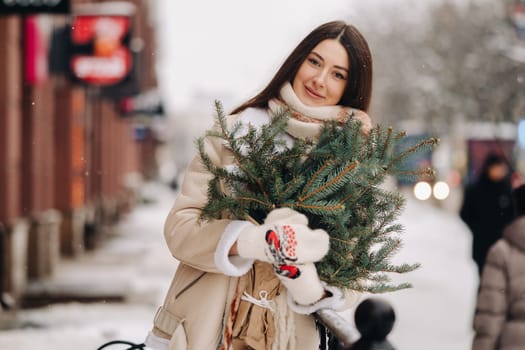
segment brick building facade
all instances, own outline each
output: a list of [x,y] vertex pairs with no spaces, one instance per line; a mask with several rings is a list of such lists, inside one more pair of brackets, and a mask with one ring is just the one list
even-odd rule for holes
[[[28,67],[34,63],[33,39],[30,35],[31,20],[44,19],[50,31],[42,42],[49,51],[53,31],[58,28],[68,28],[71,14],[54,15],[40,14],[32,16],[14,14],[0,15],[0,267],[0,289],[4,306],[6,295],[18,302],[22,298],[28,280],[42,278],[53,273],[54,267],[64,256],[74,257],[86,250],[95,248],[107,228],[133,203],[134,194],[129,179],[151,177],[155,172],[154,154],[156,141],[151,132],[138,140],[134,135],[134,118],[122,115],[118,107],[120,96],[105,93],[101,87],[82,85],[71,80],[67,72],[51,71],[35,80]],[[155,89],[157,85],[155,74],[155,31],[150,1],[144,0],[125,1],[136,8],[132,18],[132,41],[141,43],[133,56],[135,60],[134,93]],[[71,0],[71,13],[83,6],[111,2]]]

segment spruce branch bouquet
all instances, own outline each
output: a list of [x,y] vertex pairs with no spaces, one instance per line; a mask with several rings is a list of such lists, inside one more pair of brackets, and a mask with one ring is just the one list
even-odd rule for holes
[[[198,150],[204,166],[213,175],[208,185],[208,201],[202,209],[201,219],[219,219],[226,214],[233,218],[241,220],[249,219],[261,224],[272,209],[283,207],[288,207],[306,215],[311,229],[322,228],[330,235],[330,248],[328,253],[316,266],[320,279],[334,286],[375,293],[397,290],[410,287],[408,283],[392,284],[388,273],[405,273],[418,268],[418,263],[395,265],[389,261],[402,244],[400,234],[404,228],[396,221],[404,206],[406,199],[399,193],[380,186],[388,176],[415,178],[434,175],[432,169],[406,169],[407,159],[413,154],[436,145],[438,140],[434,138],[426,139],[408,147],[398,148],[407,134],[377,125],[367,135],[363,134],[360,121],[349,118],[344,123],[324,122],[318,141],[296,139],[292,145],[287,145],[283,138],[289,116],[284,109],[259,128],[235,123],[229,127],[220,101],[215,101],[218,127],[197,140]],[[235,167],[220,167],[212,163],[205,150],[204,137],[218,137],[231,152],[235,161]]]

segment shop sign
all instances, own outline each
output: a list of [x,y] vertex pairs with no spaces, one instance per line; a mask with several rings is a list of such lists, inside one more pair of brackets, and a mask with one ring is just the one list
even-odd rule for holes
[[32,85],[43,83],[47,80],[49,75],[48,68],[49,63],[48,56],[49,51],[48,46],[49,39],[52,27],[52,22],[50,18],[46,16],[38,16],[30,15],[25,18],[23,23],[24,33],[24,78],[26,83]]
[[129,43],[131,35],[132,20],[130,16],[114,15],[78,15],[73,17],[70,36],[71,36],[72,52],[69,64],[71,73],[76,80],[89,85],[110,86],[121,82],[130,74],[133,64],[133,58],[129,48]]
[[141,115],[160,116],[164,115],[164,108],[161,99],[159,91],[157,89],[153,89],[134,96],[126,97],[120,100],[118,105],[120,113],[124,115],[135,115],[139,114]]
[[70,13],[70,0],[0,0],[0,15],[5,14],[40,14],[44,13],[51,14],[66,14]]

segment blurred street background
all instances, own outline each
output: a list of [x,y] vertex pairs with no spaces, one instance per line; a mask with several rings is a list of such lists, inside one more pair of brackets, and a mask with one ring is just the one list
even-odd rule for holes
[[[158,306],[162,301],[177,264],[168,251],[162,236],[162,225],[177,192],[157,183],[148,183],[143,186],[142,195],[145,201],[119,222],[114,231],[99,248],[78,258],[64,261],[58,266],[53,276],[30,284],[27,298],[33,301],[33,307],[20,310],[5,323],[0,335],[0,348],[21,350],[38,348],[43,350],[62,349],[91,350],[111,340],[123,339],[137,343],[143,342]],[[375,296],[388,301],[396,312],[396,322],[388,340],[398,349],[457,350],[468,349],[471,339],[471,327],[477,283],[476,267],[470,259],[470,232],[457,216],[427,203],[421,203],[412,197],[399,221],[405,226],[404,247],[395,258],[401,262],[420,262],[423,267],[413,272],[395,277],[395,282],[411,282],[414,288]],[[351,310],[342,315],[353,324],[353,314]],[[48,305],[35,305],[42,297],[47,298]]]
[[374,121],[407,131],[410,141],[430,136],[440,138],[440,146],[413,159],[413,167],[434,167],[437,176],[420,182],[396,182],[391,185],[405,195],[408,203],[399,220],[405,227],[403,248],[395,258],[402,262],[421,262],[422,268],[398,278],[412,283],[415,288],[381,295],[393,305],[398,319],[389,339],[399,350],[469,349],[478,277],[471,255],[471,232],[458,216],[464,190],[477,176],[484,157],[491,152],[502,153],[513,170],[525,174],[525,0],[314,0],[214,1],[131,0],[127,1],[59,0],[38,2],[0,1],[0,250],[0,349],[94,349],[113,338],[142,342],[178,263],[170,256],[163,239],[162,226],[182,180],[186,166],[196,152],[195,140],[213,121],[213,100],[221,100],[228,112],[261,89],[296,44],[316,25],[339,18],[355,25],[368,40],[374,59],[374,89],[370,114]]

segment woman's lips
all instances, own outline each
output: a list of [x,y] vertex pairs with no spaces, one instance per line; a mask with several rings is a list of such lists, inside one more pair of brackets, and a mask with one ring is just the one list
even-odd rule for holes
[[316,93],[316,92],[309,88],[305,86],[305,89],[308,94],[314,98],[319,99],[321,99],[325,97]]

